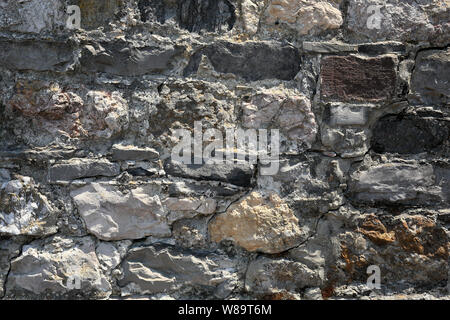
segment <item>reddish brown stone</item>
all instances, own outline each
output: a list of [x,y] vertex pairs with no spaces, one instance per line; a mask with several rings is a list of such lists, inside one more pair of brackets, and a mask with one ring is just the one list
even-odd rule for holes
[[322,59],[321,70],[322,99],[329,101],[370,101],[374,102],[387,99],[392,96],[395,88],[396,78],[396,58],[391,56],[387,56],[372,58],[366,58],[354,56],[330,56]]

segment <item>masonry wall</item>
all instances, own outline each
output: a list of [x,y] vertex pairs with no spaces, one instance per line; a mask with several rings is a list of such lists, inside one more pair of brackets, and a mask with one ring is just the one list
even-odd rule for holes
[[[450,150],[450,1],[374,0],[48,0],[0,1],[0,298],[5,299],[120,299],[125,298],[228,299],[449,298]],[[178,128],[193,132],[197,120],[204,129],[251,129],[279,130],[280,153],[277,173],[265,176],[263,162],[238,161],[215,164],[185,164],[174,161],[171,153],[180,141],[174,134]],[[368,266],[379,266],[381,289],[370,289],[366,283]],[[80,7],[81,29],[68,29],[68,5]],[[241,153],[235,147],[227,152]]]

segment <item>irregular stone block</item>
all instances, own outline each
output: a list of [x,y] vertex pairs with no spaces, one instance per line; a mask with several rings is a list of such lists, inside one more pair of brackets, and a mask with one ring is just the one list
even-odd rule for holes
[[174,19],[181,28],[186,29],[191,32],[199,32],[203,31],[216,32],[220,32],[227,31],[232,29],[236,20],[235,9],[235,5],[228,0],[182,0],[178,1],[156,0],[140,0],[138,4],[142,21],[156,21],[163,23],[170,19]]
[[117,75],[128,76],[138,76],[150,73],[158,73],[170,68],[170,63],[174,57],[183,51],[179,47],[167,46],[162,45],[158,47],[146,47],[138,48],[128,44],[119,42],[92,44],[84,46],[80,60],[83,71],[88,72],[103,72]]
[[25,245],[20,256],[12,261],[7,283],[7,297],[33,299],[43,299],[47,297],[68,299],[81,298],[88,298],[95,299],[108,298],[111,293],[111,286],[107,279],[101,272],[100,265],[95,253],[95,243],[90,237],[74,238],[56,237],[41,240],[37,240],[29,244]]
[[118,160],[122,161],[127,160],[133,160],[137,161],[146,160],[154,160],[159,158],[159,153],[155,150],[151,148],[139,148],[139,147],[116,144],[112,148],[112,157],[114,160]]
[[73,69],[75,62],[75,57],[73,48],[69,44],[65,43],[51,42],[53,43],[29,41],[0,41],[0,46],[2,49],[0,52],[0,66],[11,69],[23,70],[46,71],[56,71],[61,72]]
[[107,160],[103,159],[98,160],[86,159],[72,159],[70,160],[62,161],[50,167],[49,172],[49,181],[70,181],[76,179],[91,177],[102,176],[115,176],[120,174],[120,166],[116,163],[112,163]]
[[80,6],[81,20],[81,27],[88,30],[100,27],[107,27],[109,22],[115,19],[117,14],[120,10],[123,4],[123,0],[78,0],[72,3],[72,4]]
[[168,160],[165,165],[165,170],[169,175],[200,180],[216,180],[225,182],[240,186],[247,187],[251,185],[251,181],[254,171],[253,166],[248,162],[241,161],[237,162],[231,162],[225,161],[220,163],[210,164],[184,164],[176,161]]
[[450,26],[448,23],[449,19],[448,12],[448,2],[439,0],[422,1],[406,0],[387,0],[383,2],[376,0],[351,0],[348,4],[347,15],[348,25],[348,29],[358,34],[366,37],[372,40],[396,40],[413,42],[416,41],[430,41],[444,44],[448,43]]
[[21,178],[4,182],[0,186],[0,235],[14,236],[19,235],[46,236],[58,232],[57,221],[57,213],[55,208],[53,207],[45,196],[39,193],[30,177],[21,177]]
[[265,199],[261,194],[254,192],[240,201],[231,205],[226,212],[217,216],[209,225],[209,229],[211,240],[217,242],[228,239],[232,240],[245,249],[249,251],[255,251],[267,253],[278,253],[286,250],[298,244],[304,235],[300,229],[298,219],[291,210],[286,203],[275,194],[271,194],[269,198]]
[[434,204],[435,205],[443,200],[444,196],[441,188],[435,185],[435,179],[433,167],[430,165],[419,165],[395,163],[387,163],[372,166],[366,170],[358,171],[352,174],[349,186],[349,194],[354,202],[358,203],[373,204],[398,205],[414,206],[419,204],[424,205]]
[[282,24],[283,27],[287,27],[296,31],[300,35],[308,35],[306,34],[316,35],[327,30],[337,29],[343,24],[343,18],[339,8],[338,1],[300,0],[272,0],[267,8],[265,12],[265,23],[269,25],[277,25]]
[[5,28],[12,31],[16,31],[28,33],[42,33],[54,30],[59,27],[65,26],[66,20],[65,8],[61,0],[49,0],[45,1],[35,0],[22,1],[12,0],[4,0],[0,5],[0,28]]
[[449,105],[450,101],[450,74],[448,71],[450,67],[450,47],[445,50],[427,50],[419,52],[417,56],[415,67],[411,80],[411,91],[415,99],[420,103],[440,105]]
[[[184,71],[184,75],[188,76],[196,73],[203,55],[207,57],[215,71],[222,73],[231,73],[241,77],[248,81],[252,81],[268,79],[292,80],[300,69],[301,59],[298,49],[290,45],[272,42],[251,42],[237,43],[221,41],[217,41],[198,50],[193,55]],[[263,64],[264,68],[260,68]]]
[[449,249],[449,238],[445,230],[430,217],[412,213],[408,213],[395,217],[387,215],[377,216],[371,214],[359,216],[356,221],[358,228],[356,232],[347,232],[341,243],[341,255],[345,264],[344,271],[347,276],[347,280],[364,282],[367,278],[367,267],[374,264],[379,266],[387,287],[391,284],[406,283],[410,286],[424,284],[432,286],[442,283],[447,280]]
[[335,152],[344,158],[349,158],[363,156],[369,149],[369,130],[362,128],[330,128],[326,126],[323,126],[321,132],[321,138],[322,144],[330,149],[331,151]]
[[167,212],[164,211],[159,197],[153,190],[144,187],[140,187],[131,190],[125,194],[121,192],[119,188],[106,184],[92,183],[71,192],[73,198],[81,216],[85,222],[87,229],[94,235],[103,240],[108,240],[139,239],[147,236],[166,237],[170,235],[171,231],[166,219]]
[[381,153],[418,154],[416,153],[444,150],[446,142],[450,141],[450,123],[444,119],[428,117],[423,117],[410,113],[396,115],[389,115],[382,118],[378,121],[373,130],[373,134],[371,142],[372,148],[375,152]]
[[10,239],[0,240],[0,297],[4,297],[4,290],[6,279],[10,269],[10,262],[12,259],[20,254],[21,247],[21,243]]
[[242,107],[243,113],[242,125],[246,128],[261,129],[270,129],[268,128],[278,129],[290,139],[305,143],[309,148],[315,140],[318,129],[309,99],[302,95],[274,89],[275,90],[264,90],[252,96],[250,102],[244,102]]
[[367,58],[350,55],[352,56],[330,56],[322,59],[321,68],[321,93],[322,99],[328,101],[332,100],[337,101],[380,101],[388,99],[393,95],[396,83],[396,71],[397,59],[392,56],[384,56],[373,58]]
[[181,27],[190,31],[198,32],[204,30],[213,32],[215,31],[230,30],[232,29],[236,19],[235,12],[235,6],[228,0],[180,0],[178,6],[178,13],[179,23]]
[[255,294],[261,297],[285,291],[292,292],[297,292],[301,289],[307,287],[317,287],[322,284],[325,276],[323,269],[314,270],[301,263],[292,261],[285,259],[272,259],[265,257],[260,257],[249,264],[246,275],[245,286],[246,291]]
[[228,282],[232,282],[236,276],[235,263],[227,257],[215,254],[201,254],[193,252],[184,252],[174,247],[158,244],[152,246],[135,248],[131,249],[122,264],[123,272],[123,277],[119,282],[123,294],[151,294],[175,291],[185,287],[195,288],[205,290],[212,292],[217,291]]

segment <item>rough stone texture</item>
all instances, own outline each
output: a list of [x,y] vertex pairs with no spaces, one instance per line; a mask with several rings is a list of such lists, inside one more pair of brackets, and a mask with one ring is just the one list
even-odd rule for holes
[[114,164],[106,160],[76,159],[70,159],[72,160],[62,162],[52,165],[49,171],[49,179],[52,181],[60,181],[58,180],[67,181],[82,178],[100,176],[114,176],[120,174],[120,167],[118,164]]
[[368,170],[356,172],[352,177],[349,190],[354,195],[353,199],[357,202],[368,203],[379,203],[389,205],[402,204],[407,206],[420,204],[425,205],[431,205],[444,200],[445,198],[442,188],[436,185],[433,166],[429,165],[422,165],[395,163],[387,163],[371,166]]
[[374,133],[372,139],[372,147],[374,151],[381,153],[386,152],[404,154],[415,154],[423,152],[429,152],[433,150],[437,152],[447,149],[450,139],[450,123],[446,114],[438,113],[433,114],[424,110],[416,109],[414,111],[398,115],[391,115],[384,117],[379,120],[374,128]]
[[447,105],[450,103],[450,91],[449,87],[450,79],[450,75],[447,71],[450,65],[450,47],[445,50],[426,50],[419,52],[416,61],[416,65],[411,80],[411,89],[413,96],[421,102],[426,104]]
[[[197,253],[186,254],[170,246],[160,245],[141,247],[131,249],[122,264],[123,272],[123,277],[119,282],[129,294],[138,293],[145,293],[149,294],[156,293],[168,292],[185,289],[187,286],[190,290],[198,288],[204,291],[209,291],[220,298],[224,298],[221,294],[231,289],[236,276],[235,263],[230,258],[214,254],[208,255]],[[231,287],[223,290],[227,285]]]
[[[0,0],[0,299],[197,299],[315,299],[450,299],[449,237],[450,219],[449,8],[450,0],[14,0]],[[68,29],[68,5],[79,5],[81,14],[80,29]],[[369,266],[381,268],[381,289],[367,287]],[[251,137],[255,132],[265,150],[257,150],[239,136]],[[211,156],[233,155],[224,161],[209,162]],[[190,149],[191,154],[183,154],[184,163],[172,156]]]
[[2,49],[0,55],[0,66],[11,69],[24,70],[47,71],[66,71],[72,69],[75,63],[75,56],[70,44],[65,43],[45,42],[34,43],[31,41],[1,41],[0,45]]
[[96,183],[92,183],[71,193],[80,213],[86,224],[88,230],[101,239],[106,240],[139,239],[150,235],[164,237],[170,235],[170,229],[166,221],[166,213],[163,208],[158,195],[152,195],[151,189],[139,188],[128,191],[128,194],[124,194],[112,186],[104,185]]
[[296,291],[305,287],[311,287],[320,286],[324,276],[323,272],[312,270],[302,263],[291,261],[284,259],[270,259],[265,257],[261,257],[250,263],[246,276],[246,290],[261,297],[265,297],[269,298],[277,294],[281,294],[288,292]]
[[332,100],[337,101],[374,101],[386,100],[392,96],[396,81],[396,59],[391,56],[372,58],[367,58],[355,56],[330,56],[322,60],[321,71],[321,88],[322,98],[328,101]]
[[[422,41],[427,40],[438,43],[448,43],[449,39],[449,15],[448,10],[449,4],[448,0],[415,1],[411,0],[389,0],[382,2],[375,0],[350,0],[348,7],[348,29],[354,32],[372,40],[397,40]],[[375,11],[369,9],[370,6],[379,6],[381,16],[381,20],[378,28],[376,22],[368,19],[374,19]]]
[[46,236],[57,232],[58,228],[56,224],[57,216],[56,210],[49,202],[45,195],[40,194],[30,177],[18,177],[18,179],[14,179],[4,182],[0,186],[0,235],[23,235]]
[[[230,73],[243,78],[248,81],[253,81],[273,78],[283,80],[292,80],[300,69],[301,59],[298,49],[290,45],[286,45],[279,43],[254,42],[238,43],[219,41],[208,45],[196,51],[184,71],[184,75],[187,76],[197,73],[202,56],[206,56],[211,64],[215,71],[222,73]],[[260,65],[264,65],[264,68],[259,68]]]
[[302,233],[298,225],[298,219],[287,205],[275,194],[270,195],[267,200],[259,193],[253,192],[249,196],[230,206],[226,212],[216,217],[209,227],[211,239],[217,242],[228,239],[235,241],[238,245],[249,251],[256,251],[268,253],[276,253],[284,251],[298,244],[301,238]]
[[296,31],[299,35],[316,34],[328,30],[337,29],[343,24],[343,17],[338,5],[339,1],[302,0],[271,0],[269,5],[266,10],[265,15],[266,16],[265,23],[282,27],[287,27]]
[[160,46],[138,48],[134,47],[129,44],[120,41],[116,43],[99,43],[86,45],[83,49],[80,61],[82,68],[85,72],[103,72],[117,75],[132,76],[137,76],[149,73],[157,73],[164,70],[169,67],[170,60],[181,51],[180,48],[175,48],[171,46],[165,48]]
[[291,93],[280,90],[266,90],[253,95],[250,102],[244,102],[242,107],[243,111],[242,125],[246,128],[261,129],[281,129],[281,133],[285,135],[288,139],[296,142],[303,143],[310,147],[315,140],[317,132],[317,127],[314,114],[312,113],[310,100],[302,95],[295,96]]
[[22,254],[11,262],[11,267],[6,286],[7,290],[6,294],[7,298],[17,298],[21,299],[33,297],[42,299],[49,296],[72,299],[77,298],[107,298],[111,293],[111,285],[101,271],[99,262],[95,253],[95,242],[88,237],[73,239],[56,236],[50,239],[38,240],[22,247]]
[[140,0],[138,5],[142,21],[157,21],[160,23],[164,23],[169,20],[175,20],[180,27],[192,32],[200,32],[204,31],[215,32],[227,31],[232,29],[236,19],[235,10],[235,5],[228,0],[183,0],[179,1],[153,0]]

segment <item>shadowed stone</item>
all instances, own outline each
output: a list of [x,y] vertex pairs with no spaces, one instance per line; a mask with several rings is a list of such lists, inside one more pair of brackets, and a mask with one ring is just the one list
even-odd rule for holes
[[80,61],[83,70],[87,72],[102,72],[119,75],[128,76],[134,76],[143,75],[148,73],[161,72],[170,67],[170,62],[174,56],[180,53],[181,49],[169,46],[135,48],[124,43],[119,43],[105,43],[94,45],[86,45],[83,49]]
[[221,41],[206,46],[198,50],[191,58],[190,62],[184,71],[184,75],[188,76],[196,73],[198,69],[203,55],[207,56],[215,71],[222,73],[231,73],[250,81],[269,79],[292,80],[300,70],[301,58],[298,49],[290,45],[285,45],[275,42],[254,42],[236,43]]
[[55,42],[51,43],[43,42],[35,42],[31,41],[15,42],[0,41],[0,66],[12,69],[23,70],[46,71],[67,71],[74,65],[75,59],[72,47],[65,43],[59,43]]

